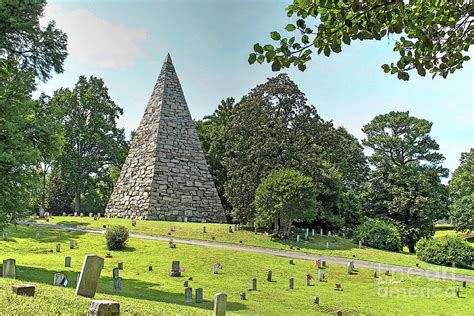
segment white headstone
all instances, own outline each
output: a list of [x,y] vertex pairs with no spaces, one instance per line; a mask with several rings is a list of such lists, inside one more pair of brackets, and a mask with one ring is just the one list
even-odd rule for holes
[[78,295],[93,298],[95,295],[101,271],[104,265],[104,259],[96,255],[86,255],[83,264],[78,282],[76,289],[76,295]]

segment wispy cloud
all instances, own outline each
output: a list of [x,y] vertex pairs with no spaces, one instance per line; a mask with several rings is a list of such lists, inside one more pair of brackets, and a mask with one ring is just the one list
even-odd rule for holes
[[68,36],[68,46],[69,58],[73,59],[81,64],[100,69],[119,69],[129,67],[139,58],[143,56],[143,51],[140,45],[149,37],[144,28],[129,28],[125,25],[106,20],[102,18],[85,8],[67,9],[60,4],[48,4],[45,11],[45,15],[41,22],[45,23],[51,20],[55,20],[58,27],[64,31]]

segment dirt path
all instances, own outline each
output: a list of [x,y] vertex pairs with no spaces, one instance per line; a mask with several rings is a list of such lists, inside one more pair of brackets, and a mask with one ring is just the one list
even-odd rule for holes
[[[399,272],[407,274],[454,281],[464,281],[474,283],[474,276],[463,275],[459,274],[430,270],[426,270],[418,268],[411,268],[391,265],[359,260],[351,260],[351,259],[292,251],[258,247],[245,245],[225,243],[211,241],[195,240],[178,238],[172,237],[173,241],[176,243],[221,248],[267,254],[283,257],[295,259],[313,260],[320,259],[332,264],[347,265],[349,261],[353,261],[355,266],[359,267],[379,270],[383,274],[386,270],[393,272]],[[103,229],[69,226],[46,223],[28,222],[20,222],[21,225],[41,226],[51,228],[73,231],[79,231],[83,232],[105,234],[105,230]],[[151,240],[164,241],[169,241],[170,237],[160,236],[156,236],[134,233],[130,233],[131,237]]]

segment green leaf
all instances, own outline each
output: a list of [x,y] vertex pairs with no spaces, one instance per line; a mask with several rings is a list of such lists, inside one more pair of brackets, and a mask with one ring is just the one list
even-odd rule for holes
[[255,53],[251,53],[249,56],[248,60],[249,64],[254,64],[256,60],[256,55]]
[[280,34],[278,32],[274,31],[270,33],[272,39],[275,40],[280,40],[281,38]]
[[325,46],[324,49],[324,55],[328,57],[330,56],[331,52],[330,48],[329,46]]
[[296,28],[296,26],[292,24],[288,24],[285,28],[286,30],[290,32],[295,30]]
[[279,71],[281,68],[281,66],[279,62],[278,61],[274,61],[272,64],[272,71]]
[[351,41],[349,35],[346,33],[345,32],[342,38],[342,41],[345,43],[343,44],[350,45]]
[[305,64],[298,64],[298,69],[303,72],[304,70],[305,72],[306,66]]
[[255,45],[254,43],[254,51],[260,54],[262,54],[264,52],[262,46],[261,48],[260,44],[256,43]]
[[268,44],[264,46],[264,50],[269,51],[273,51],[274,49],[273,45]]
[[390,66],[387,64],[385,64],[381,66],[385,73],[389,73],[390,71]]
[[257,58],[258,63],[261,64],[264,62],[265,58],[265,56],[263,55],[259,55]]

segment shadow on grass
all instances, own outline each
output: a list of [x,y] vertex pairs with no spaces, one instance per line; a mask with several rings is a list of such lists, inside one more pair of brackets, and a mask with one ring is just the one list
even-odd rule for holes
[[8,229],[9,240],[6,242],[17,242],[16,239],[27,239],[34,240],[40,243],[58,243],[69,242],[70,239],[74,239],[85,234],[85,232],[77,231],[65,231],[60,229],[56,229],[47,227],[38,227],[26,226],[16,225],[18,226],[13,226]]
[[[156,302],[162,302],[171,304],[175,304],[200,308],[211,311],[213,308],[213,301],[204,300],[202,304],[190,303],[185,303],[184,287],[182,294],[162,291],[157,289],[161,285],[158,283],[152,283],[134,279],[122,279],[122,293],[115,293],[113,287],[113,278],[101,275],[99,282],[97,293],[115,296],[117,301],[120,301],[120,297],[125,297]],[[42,268],[22,266],[17,266],[16,280],[23,282],[34,282],[52,285],[53,279],[55,273],[64,273],[68,274],[68,287],[75,288],[77,284],[77,274],[65,271],[50,271]],[[244,304],[227,301],[227,311],[237,311],[247,309]]]
[[87,223],[73,220],[64,220],[56,223],[58,225],[70,226],[74,226],[75,227],[80,226],[84,227],[85,226],[89,226],[90,224],[91,223]]

